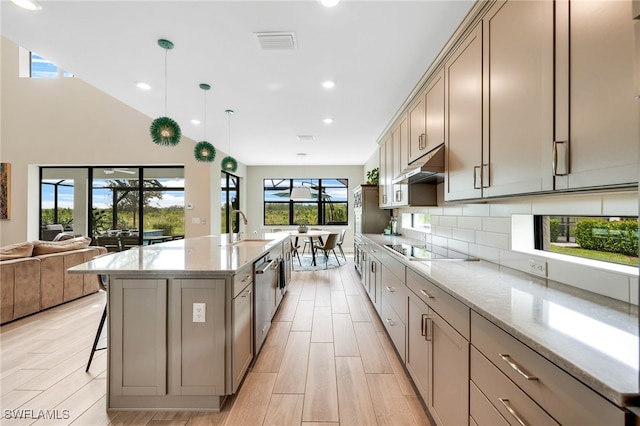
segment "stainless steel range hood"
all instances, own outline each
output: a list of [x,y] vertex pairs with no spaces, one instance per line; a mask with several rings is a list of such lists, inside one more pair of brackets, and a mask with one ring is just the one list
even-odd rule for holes
[[395,183],[402,184],[425,183],[431,183],[435,184],[444,181],[445,163],[445,148],[443,143],[430,151],[422,157],[410,164],[409,166],[414,168],[392,182]]

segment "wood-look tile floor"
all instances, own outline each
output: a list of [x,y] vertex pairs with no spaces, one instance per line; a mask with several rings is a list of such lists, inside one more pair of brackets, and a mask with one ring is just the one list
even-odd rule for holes
[[[276,316],[262,350],[236,396],[228,399],[221,412],[155,411],[105,411],[106,376],[106,351],[96,352],[90,371],[85,373],[86,362],[104,304],[105,293],[98,293],[0,327],[0,405],[1,425],[173,425],[326,425],[430,425],[429,421],[393,347],[362,287],[352,261],[349,257],[349,262],[340,268],[315,272],[294,272],[289,289]],[[16,419],[14,410],[29,410],[30,417],[36,417],[40,409],[57,415],[57,419]]]

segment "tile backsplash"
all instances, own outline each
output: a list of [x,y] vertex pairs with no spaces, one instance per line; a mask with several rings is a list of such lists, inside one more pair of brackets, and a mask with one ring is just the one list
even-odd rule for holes
[[[638,305],[638,269],[629,267],[618,270],[607,270],[579,260],[570,262],[559,258],[513,250],[513,238],[520,235],[513,231],[513,215],[555,215],[638,216],[638,191],[625,192],[586,194],[566,194],[521,198],[510,200],[488,201],[484,203],[455,204],[447,205],[440,199],[438,207],[431,207],[399,209],[398,214],[403,235],[419,240],[425,239],[429,242],[471,255],[490,262],[525,272],[529,272],[531,258],[547,263],[547,278],[559,282]],[[429,230],[407,228],[408,224],[402,222],[403,215],[413,213],[430,214],[431,226]]]

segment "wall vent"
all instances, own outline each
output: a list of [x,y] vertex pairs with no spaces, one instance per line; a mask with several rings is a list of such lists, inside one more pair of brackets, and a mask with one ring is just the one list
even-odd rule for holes
[[260,47],[263,50],[290,50],[295,49],[296,46],[295,33],[291,32],[260,32],[255,34]]

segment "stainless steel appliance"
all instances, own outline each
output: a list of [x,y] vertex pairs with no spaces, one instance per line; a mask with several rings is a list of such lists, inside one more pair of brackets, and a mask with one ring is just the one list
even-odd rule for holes
[[385,244],[384,247],[391,252],[406,259],[414,261],[452,260],[477,261],[478,259],[469,255],[431,244],[426,243],[423,245],[404,244]]
[[360,185],[354,189],[354,262],[357,271],[362,274],[364,261],[362,253],[362,243],[361,236],[368,233],[379,234],[387,227],[390,217],[390,210],[380,209],[378,205],[379,202],[378,185]]
[[258,354],[270,328],[273,314],[277,308],[277,300],[279,265],[279,259],[271,259],[269,253],[254,263],[254,344],[255,354]]

